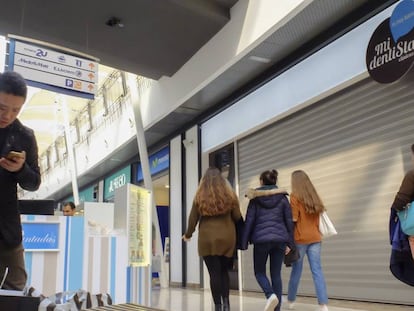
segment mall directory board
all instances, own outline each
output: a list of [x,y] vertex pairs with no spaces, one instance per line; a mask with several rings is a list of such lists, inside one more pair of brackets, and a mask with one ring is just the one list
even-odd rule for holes
[[8,47],[8,66],[7,70],[12,70],[21,74],[27,81],[28,85],[68,95],[86,98],[93,99],[97,90],[98,80],[98,61],[86,58],[69,51],[69,50],[38,41],[27,41],[11,37]]

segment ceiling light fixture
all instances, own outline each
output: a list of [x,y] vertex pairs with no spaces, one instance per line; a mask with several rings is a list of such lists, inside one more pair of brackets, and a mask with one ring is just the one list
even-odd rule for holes
[[249,59],[255,61],[263,63],[270,63],[271,61],[271,59],[257,56],[252,55],[252,56],[249,57]]
[[122,162],[122,160],[117,158],[110,158],[111,161],[118,162]]

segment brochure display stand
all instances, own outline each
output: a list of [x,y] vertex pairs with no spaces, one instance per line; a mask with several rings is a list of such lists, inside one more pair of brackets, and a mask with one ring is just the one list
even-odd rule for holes
[[114,230],[125,232],[127,243],[128,260],[127,264],[128,282],[126,290],[127,294],[127,302],[137,303],[144,305],[151,305],[151,281],[152,275],[151,270],[152,250],[152,218],[151,214],[152,198],[151,191],[141,187],[131,184],[127,184],[115,190]]

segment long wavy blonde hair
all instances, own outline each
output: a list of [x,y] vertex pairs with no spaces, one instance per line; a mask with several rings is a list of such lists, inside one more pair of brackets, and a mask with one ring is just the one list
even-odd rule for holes
[[291,178],[291,184],[292,190],[291,195],[296,197],[300,202],[304,204],[305,210],[306,212],[311,214],[324,212],[325,208],[324,205],[317,192],[308,175],[302,170],[297,170],[292,173]]
[[193,202],[198,208],[201,215],[206,216],[212,216],[225,214],[229,212],[234,208],[239,207],[239,201],[229,182],[222,176],[220,170],[213,167],[209,167],[201,180]]

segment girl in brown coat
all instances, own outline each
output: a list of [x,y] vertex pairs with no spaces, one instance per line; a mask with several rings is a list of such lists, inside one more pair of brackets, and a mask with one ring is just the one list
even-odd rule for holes
[[217,168],[209,168],[201,180],[194,199],[188,222],[188,226],[187,230],[183,236],[183,241],[189,241],[199,222],[198,249],[198,253],[203,259],[209,272],[210,278],[210,286],[215,306],[215,311],[226,311],[230,310],[229,301],[229,280],[228,267],[235,250],[236,240],[236,236],[235,223],[242,217],[240,210],[238,198],[228,182]]

